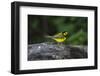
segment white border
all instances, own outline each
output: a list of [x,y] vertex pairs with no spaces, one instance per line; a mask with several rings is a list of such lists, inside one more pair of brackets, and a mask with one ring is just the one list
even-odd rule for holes
[[[20,70],[38,69],[50,68],[54,68],[69,67],[73,67],[88,66],[94,66],[94,11],[90,10],[81,10],[71,9],[51,8],[35,7],[29,7],[21,6],[20,9]],[[75,16],[88,17],[88,59],[73,59],[57,60],[48,60],[44,61],[46,60],[42,61],[27,61],[27,39],[28,41],[27,37],[28,29],[27,23],[28,24],[27,16],[28,14],[39,15],[52,15],[56,16],[54,15],[59,16]]]

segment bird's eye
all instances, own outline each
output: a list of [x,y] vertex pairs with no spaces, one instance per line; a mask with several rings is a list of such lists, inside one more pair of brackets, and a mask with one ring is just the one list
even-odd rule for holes
[[63,34],[66,35],[66,33]]
[[65,32],[64,35],[67,35],[67,32]]

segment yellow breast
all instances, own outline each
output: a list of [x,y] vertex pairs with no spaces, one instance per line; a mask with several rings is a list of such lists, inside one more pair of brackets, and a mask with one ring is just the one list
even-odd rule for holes
[[66,39],[66,37],[62,38],[55,38],[53,39],[57,42],[64,42]]

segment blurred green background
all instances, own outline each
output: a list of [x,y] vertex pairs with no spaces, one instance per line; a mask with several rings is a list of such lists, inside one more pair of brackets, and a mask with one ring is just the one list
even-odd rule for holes
[[65,44],[78,45],[87,45],[87,33],[88,29],[87,26],[88,22],[88,18],[86,17],[81,17],[65,16],[51,16],[35,15],[28,15],[28,44],[33,44],[35,43],[48,42],[52,40],[45,38],[46,35],[50,35],[51,36],[56,34],[60,32],[66,31],[68,32],[68,36],[66,41],[64,42]]

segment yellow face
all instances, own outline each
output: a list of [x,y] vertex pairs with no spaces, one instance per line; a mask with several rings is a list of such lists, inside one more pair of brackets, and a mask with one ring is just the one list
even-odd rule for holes
[[63,34],[65,37],[68,33],[69,32],[64,32]]

